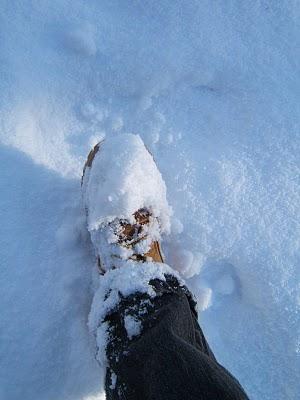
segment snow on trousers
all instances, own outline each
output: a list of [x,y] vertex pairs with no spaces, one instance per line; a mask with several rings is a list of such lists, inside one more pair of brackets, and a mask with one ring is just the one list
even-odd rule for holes
[[[151,299],[147,294],[137,293],[122,299],[118,305],[106,318],[109,328],[109,338],[106,350],[108,363],[105,386],[107,398],[111,400],[123,399],[132,400],[224,400],[243,400],[248,398],[238,381],[223,367],[218,363],[209,346],[197,321],[196,304],[187,288],[180,285],[175,277],[167,274],[165,282],[155,279],[149,282],[154,288],[157,296]],[[141,332],[135,336],[129,336],[123,319],[128,315],[141,323]]]

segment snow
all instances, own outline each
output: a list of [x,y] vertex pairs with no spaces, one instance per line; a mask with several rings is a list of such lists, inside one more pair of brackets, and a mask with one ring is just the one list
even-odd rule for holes
[[112,221],[116,218],[128,220],[131,223],[135,223],[133,214],[137,211],[144,208],[149,210],[152,216],[160,221],[161,233],[167,233],[170,229],[170,219],[171,211],[166,198],[166,187],[161,175],[157,168],[152,156],[145,147],[141,139],[138,135],[126,134],[122,134],[103,141],[100,146],[100,150],[96,154],[92,164],[92,168],[89,168],[83,179],[84,191],[84,205],[88,212],[88,228],[90,231],[97,230],[101,225],[106,224]]
[[65,39],[65,45],[71,50],[75,52],[84,56],[92,56],[96,54],[97,50],[97,46],[95,40],[94,33],[94,29],[92,25],[86,24],[68,32],[66,32]]
[[200,323],[216,356],[242,383],[252,399],[266,400],[297,399],[300,391],[299,380],[299,270],[299,146],[299,4],[292,1],[228,1],[112,1],[54,0],[48,3],[29,0],[10,2],[3,0],[1,17],[0,113],[1,211],[0,252],[2,297],[0,325],[1,337],[0,397],[7,400],[24,399],[103,399],[103,370],[94,359],[95,344],[86,324],[97,283],[95,261],[80,206],[80,179],[82,166],[92,145],[102,139],[130,133],[139,135],[155,159],[167,187],[167,199],[179,223],[171,223],[171,234],[162,242],[167,263],[185,273],[188,284],[201,300]]
[[127,332],[127,335],[130,340],[135,336],[141,335],[140,334],[142,330],[142,325],[141,321],[138,320],[132,316],[128,315],[127,314],[124,318],[124,322],[125,328]]
[[235,286],[235,284],[233,278],[229,275],[225,275],[216,282],[215,290],[219,293],[226,295],[229,295],[233,293]]
[[111,378],[112,382],[110,386],[111,389],[114,389],[116,386],[117,379],[117,375],[113,372],[111,375]]

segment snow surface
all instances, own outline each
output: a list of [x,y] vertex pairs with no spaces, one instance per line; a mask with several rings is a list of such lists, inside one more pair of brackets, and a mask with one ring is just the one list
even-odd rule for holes
[[171,226],[171,235],[162,243],[168,264],[185,273],[189,285],[199,297],[206,300],[199,320],[218,359],[238,377],[252,399],[263,400],[297,399],[300,392],[300,344],[299,159],[300,149],[299,126],[299,48],[299,3],[293,0],[215,1],[147,1],[95,0],[11,1],[2,0],[0,17],[1,43],[0,83],[1,87],[0,110],[1,211],[0,252],[1,272],[0,363],[0,398],[5,400],[102,399],[103,374],[94,357],[95,345],[86,325],[95,287],[91,276],[97,272],[80,205],[80,178],[82,166],[90,147],[103,138],[126,133],[139,134],[155,158],[167,186],[167,197],[177,219]]

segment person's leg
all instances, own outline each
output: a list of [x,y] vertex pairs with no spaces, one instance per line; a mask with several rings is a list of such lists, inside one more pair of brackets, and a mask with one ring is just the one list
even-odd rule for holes
[[[106,377],[106,388],[107,398],[111,400],[124,399],[148,400],[152,399],[161,400],[165,399],[172,400],[186,399],[211,400],[224,400],[247,399],[247,396],[237,380],[224,368],[217,362],[205,339],[202,331],[198,324],[194,301],[186,288],[179,285],[177,279],[169,275],[165,282],[156,279],[149,283],[155,288],[157,296],[151,299],[148,295],[137,293],[123,299],[118,305],[106,318],[109,325],[109,338],[107,348],[108,367]],[[128,317],[140,323],[141,331],[137,336],[129,337],[126,327],[126,321]]]
[[164,263],[159,243],[161,234],[168,231],[171,213],[167,203],[165,185],[152,157],[145,148],[140,138],[134,135],[121,135],[96,146],[89,156],[85,167],[82,181],[83,195],[88,227],[97,257],[100,276],[99,288],[94,299],[89,320],[90,328],[96,336],[98,348],[97,360],[107,367],[105,387],[108,399],[157,400],[190,400],[229,400],[248,399],[237,380],[217,362],[205,339],[197,320],[197,314],[192,296],[175,271]]

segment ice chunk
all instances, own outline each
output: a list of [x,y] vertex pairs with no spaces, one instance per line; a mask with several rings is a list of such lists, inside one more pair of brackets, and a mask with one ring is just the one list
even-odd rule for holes
[[177,248],[173,248],[170,256],[171,262],[172,267],[176,269],[184,278],[190,278],[195,275],[199,273],[201,269],[205,259],[203,255],[199,252],[192,253],[191,251],[185,249]]
[[197,299],[197,303],[198,309],[199,311],[203,311],[209,308],[212,304],[212,289],[208,287],[199,287],[195,294]]

